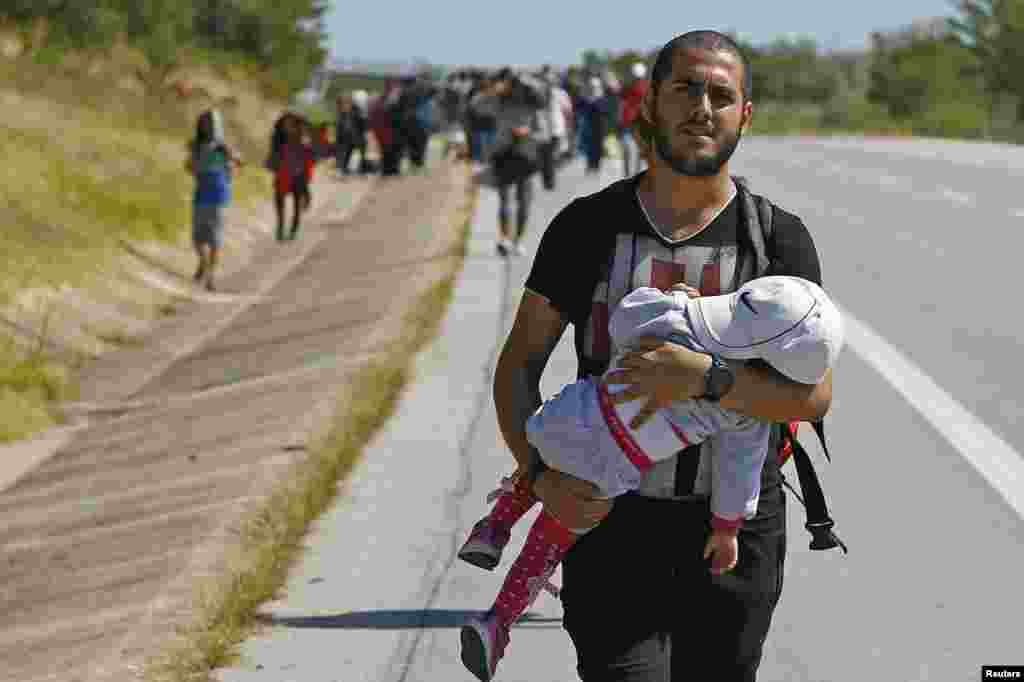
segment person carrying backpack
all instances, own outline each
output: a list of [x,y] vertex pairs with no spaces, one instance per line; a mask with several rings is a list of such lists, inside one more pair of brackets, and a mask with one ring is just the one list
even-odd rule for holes
[[214,274],[223,244],[224,210],[231,200],[232,169],[241,166],[241,158],[224,142],[224,129],[220,112],[216,110],[207,110],[198,117],[195,136],[188,146],[188,158],[184,167],[194,178],[192,241],[198,258],[198,263],[194,278],[195,282],[203,282],[207,291],[215,291]]
[[[602,376],[617,352],[607,331],[610,311],[631,291],[642,286],[665,290],[681,284],[708,296],[732,293],[757,276],[786,275],[821,284],[820,260],[811,235],[799,217],[758,196],[729,175],[729,161],[754,116],[750,62],[733,40],[716,31],[695,31],[675,37],[660,50],[651,70],[651,86],[641,110],[653,130],[649,169],[594,194],[576,199],[556,216],[543,235],[515,319],[495,368],[494,397],[499,426],[529,489],[566,528],[596,528],[576,541],[562,562],[563,626],[572,638],[582,682],[755,681],[772,616],[782,594],[786,533],[785,497],[778,456],[788,421],[821,422],[833,398],[831,371],[816,385],[799,384],[760,362],[719,361],[663,339],[639,339],[604,381],[616,388],[615,404],[643,401],[628,427],[639,428],[672,403],[700,397],[750,417],[773,423],[768,457],[762,470],[757,514],[737,532],[738,562],[731,572],[713,576],[704,551],[711,523],[710,478],[714,461],[704,444],[683,450],[674,458],[658,462],[643,474],[636,490],[616,498],[613,506],[581,481],[542,466],[526,435],[526,421],[541,406],[540,379],[547,361],[568,325],[573,324],[579,378]],[[826,522],[808,525],[817,547],[840,546]],[[609,576],[639,575],[639,580],[611,580]]]
[[[596,378],[586,377],[566,386],[527,420],[527,435],[544,465],[592,484],[594,494],[611,499],[636,489],[642,474],[656,463],[675,457],[681,447],[707,442],[714,459],[710,490],[711,528],[704,550],[715,576],[731,571],[737,563],[739,528],[757,512],[761,471],[768,453],[771,424],[722,407],[712,400],[691,400],[675,403],[637,430],[627,425],[644,400],[614,405],[615,390]],[[641,286],[625,296],[610,317],[609,334],[614,346],[624,352],[638,336],[656,336],[698,351],[733,360],[761,359],[793,381],[814,385],[832,368],[844,344],[841,313],[819,286],[799,278],[775,276],[754,279],[732,294],[704,297],[680,285],[667,292]],[[537,597],[568,550],[583,535],[594,529],[568,529],[543,510],[531,527],[525,545],[511,567],[491,608],[481,618],[473,617],[461,630],[463,664],[483,682],[490,681],[510,635],[511,626]],[[533,506],[537,499],[513,476],[490,513],[475,525],[458,558],[489,571],[498,564],[510,528]]]
[[399,116],[397,125],[399,128],[413,168],[419,170],[424,167],[430,138],[436,124],[435,97],[439,91],[426,77],[416,77],[404,80],[397,106]]
[[[511,251],[518,255],[525,253],[522,241],[528,221],[533,195],[533,177],[541,167],[542,146],[547,142],[547,133],[542,116],[546,106],[544,85],[529,74],[516,72],[507,68],[500,72],[489,90],[477,94],[470,102],[470,107],[479,112],[493,117],[497,124],[491,162],[499,193],[499,237],[496,247],[499,254],[506,257]],[[512,231],[511,193],[514,187],[516,196],[515,232]]]

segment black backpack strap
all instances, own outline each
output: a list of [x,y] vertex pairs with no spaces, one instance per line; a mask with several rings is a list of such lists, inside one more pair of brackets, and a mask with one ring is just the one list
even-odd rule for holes
[[772,204],[766,199],[750,192],[743,178],[734,178],[737,190],[737,196],[741,210],[741,219],[747,228],[739,231],[740,242],[734,277],[734,290],[741,286],[748,258],[753,258],[753,277],[759,277],[768,273],[771,263],[769,248],[774,228]]
[[[786,481],[787,486],[794,495],[805,507],[807,520],[804,527],[813,535],[808,548],[814,550],[824,550],[839,547],[847,554],[849,549],[832,530],[835,524],[829,514],[821,486],[809,455],[806,450],[784,424],[782,430],[784,442],[788,440],[792,449],[792,458],[796,467],[803,498],[798,495]],[[811,422],[820,441],[826,457],[830,460],[825,439],[823,421]]]

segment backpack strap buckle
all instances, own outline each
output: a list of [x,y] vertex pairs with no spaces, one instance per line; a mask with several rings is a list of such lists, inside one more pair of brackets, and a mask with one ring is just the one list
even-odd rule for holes
[[814,523],[809,521],[805,524],[805,528],[811,533],[812,537],[809,547],[812,550],[828,550],[836,547],[840,547],[844,553],[848,553],[847,546],[831,530],[834,525],[833,520],[829,519],[827,521]]
[[[796,497],[804,505],[807,515],[806,530],[813,536],[809,545],[810,550],[825,550],[840,547],[844,553],[848,553],[848,548],[832,530],[835,524],[829,513],[820,484],[809,455],[787,426],[782,426],[782,438],[790,443],[792,448],[792,458],[796,467],[803,497]],[[825,441],[823,424],[819,422],[811,422],[827,457],[828,450]]]

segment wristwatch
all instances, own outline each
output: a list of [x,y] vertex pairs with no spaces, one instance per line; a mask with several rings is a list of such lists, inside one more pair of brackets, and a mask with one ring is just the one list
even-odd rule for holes
[[701,398],[716,403],[732,389],[735,379],[735,373],[719,355],[711,355],[712,363],[705,374],[705,391]]

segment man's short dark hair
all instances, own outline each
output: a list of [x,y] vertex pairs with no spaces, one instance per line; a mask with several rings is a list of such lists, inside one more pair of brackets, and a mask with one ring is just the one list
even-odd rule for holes
[[662,47],[657,56],[651,72],[651,86],[656,95],[661,82],[671,73],[673,56],[681,49],[698,48],[731,54],[741,63],[743,70],[742,93],[745,101],[752,101],[752,72],[749,60],[735,40],[724,34],[711,30],[696,30],[677,36]]

